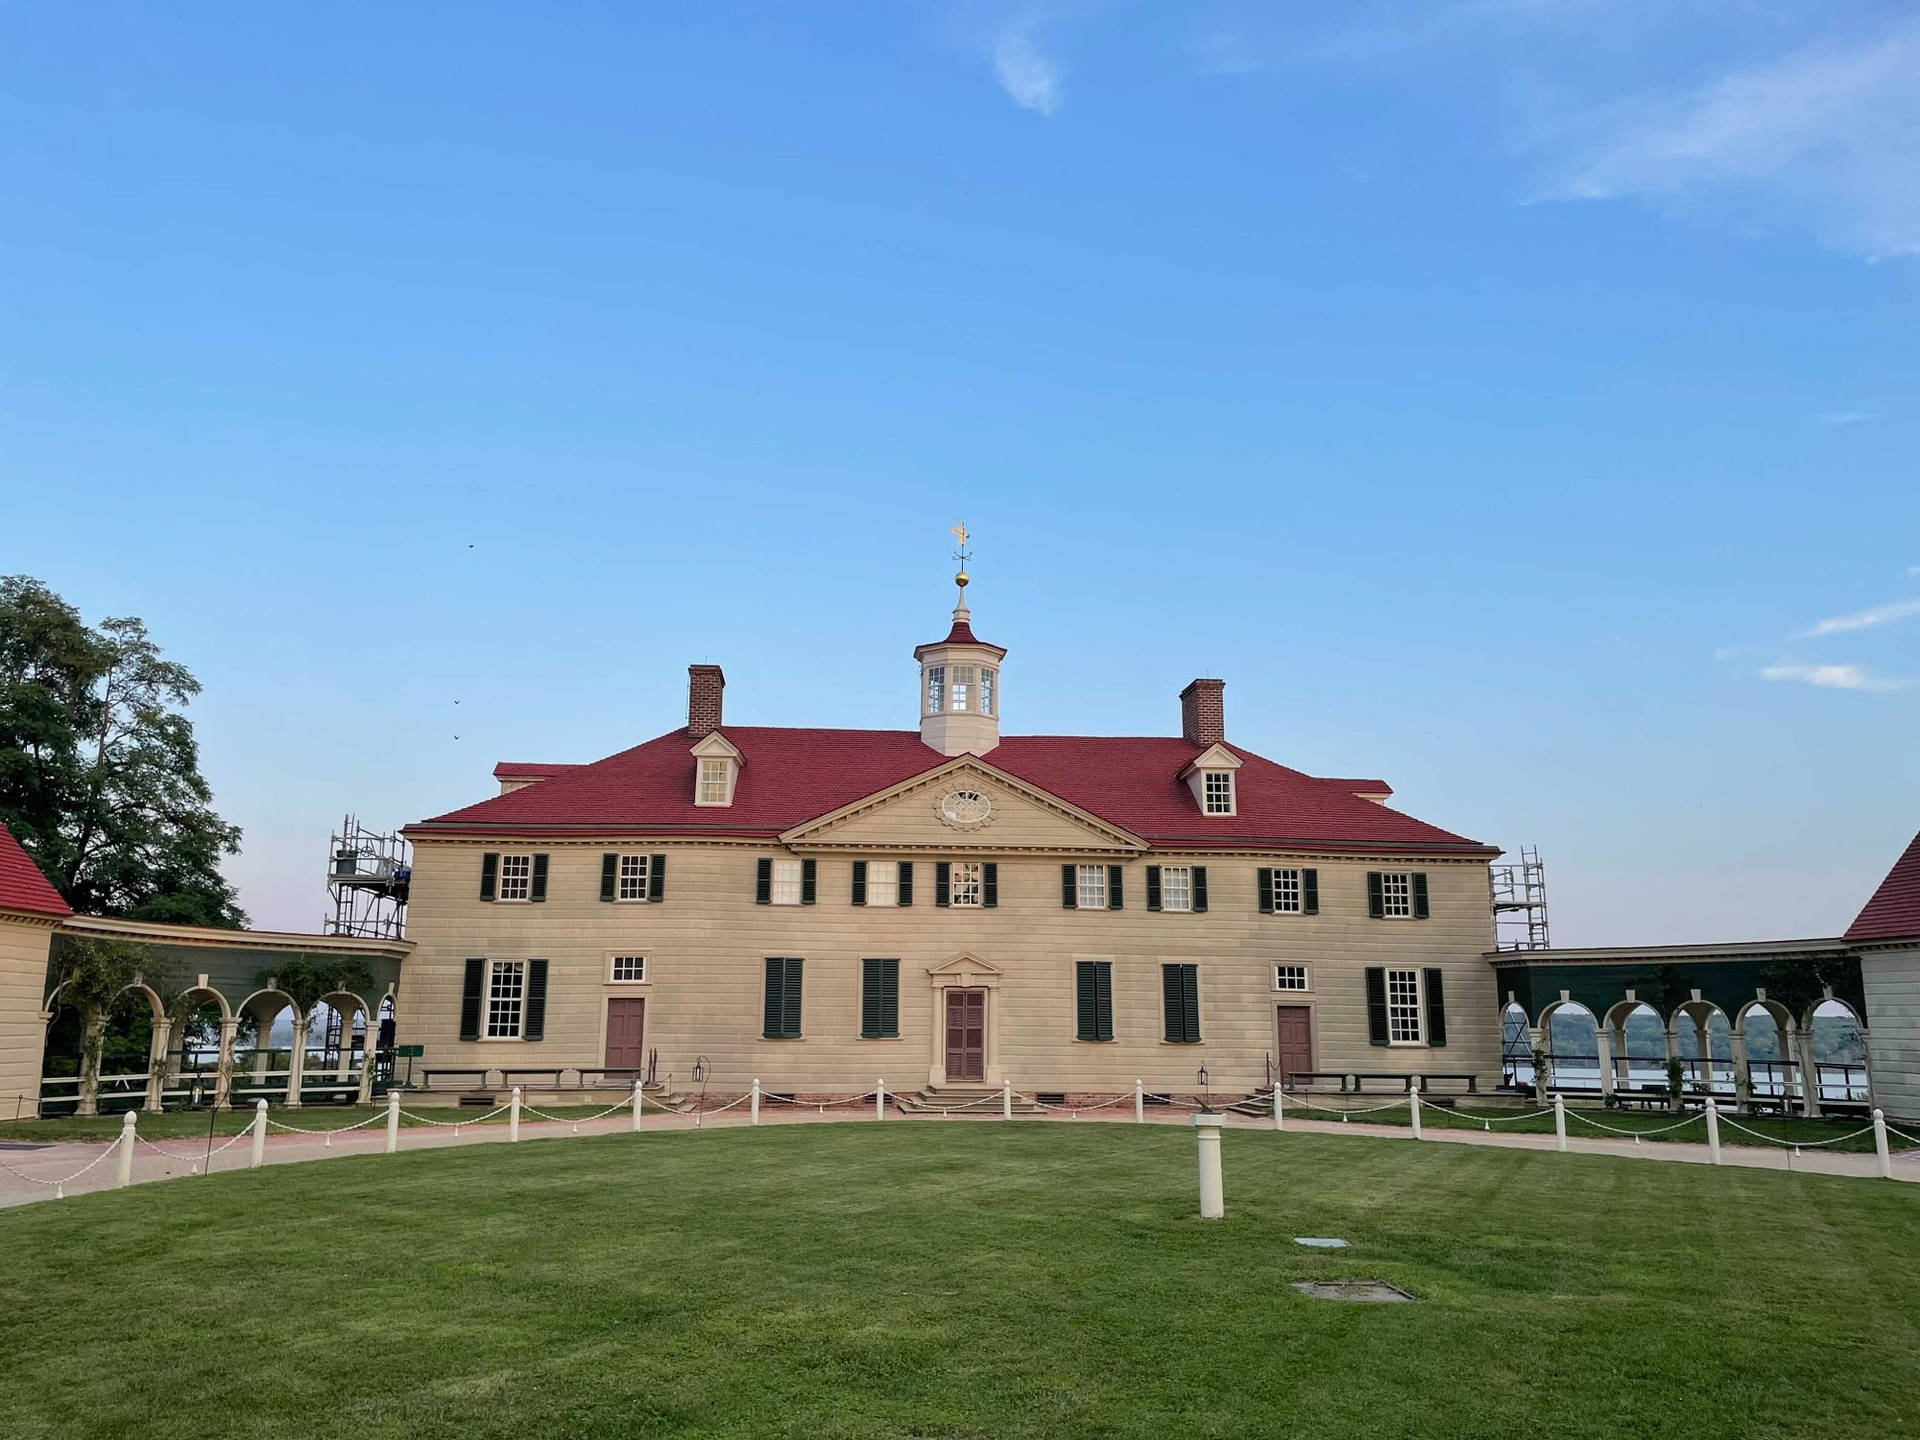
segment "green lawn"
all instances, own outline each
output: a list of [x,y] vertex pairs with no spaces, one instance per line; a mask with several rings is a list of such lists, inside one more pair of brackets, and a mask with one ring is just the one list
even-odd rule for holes
[[[930,1435],[1607,1437],[1890,1437],[1920,1430],[1920,1189],[1886,1182],[1260,1131],[1226,1133],[1227,1221],[1196,1220],[1193,1134],[1173,1127],[897,1123],[624,1135],[351,1158],[147,1186],[0,1211],[1,1436],[335,1436]],[[1298,1297],[1289,1281],[1342,1275],[1386,1277],[1421,1298],[1417,1305],[1347,1306]],[[1294,1247],[1292,1235],[1340,1235],[1354,1247],[1334,1255]]]

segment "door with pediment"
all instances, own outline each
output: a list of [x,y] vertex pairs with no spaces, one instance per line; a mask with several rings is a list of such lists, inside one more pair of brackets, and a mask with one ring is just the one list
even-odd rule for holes
[[980,1082],[984,1079],[986,1043],[986,991],[950,989],[946,992],[946,1024],[945,1069],[947,1082]]

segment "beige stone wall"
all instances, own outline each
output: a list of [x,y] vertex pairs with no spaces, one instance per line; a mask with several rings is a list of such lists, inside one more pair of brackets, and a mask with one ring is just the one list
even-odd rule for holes
[[14,1116],[16,1100],[22,1101],[19,1113],[28,1117],[37,1113],[45,1030],[40,1019],[53,926],[49,920],[33,920],[0,911],[0,1121]]
[[[754,904],[755,859],[789,853],[775,845],[417,840],[409,928],[418,948],[402,972],[398,1040],[425,1045],[426,1067],[602,1064],[607,998],[625,994],[648,998],[647,1044],[659,1050],[659,1071],[683,1085],[698,1054],[708,1058],[715,1092],[741,1090],[757,1075],[768,1089],[854,1093],[885,1076],[891,1088],[919,1088],[939,1073],[935,969],[954,957],[990,990],[988,1074],[1025,1090],[1126,1091],[1135,1081],[1187,1093],[1203,1060],[1215,1089],[1246,1092],[1264,1084],[1278,1002],[1311,1007],[1317,1068],[1404,1073],[1473,1072],[1490,1084],[1499,1074],[1496,984],[1482,954],[1493,947],[1485,861],[1406,861],[1429,876],[1432,918],[1423,922],[1368,919],[1365,874],[1382,862],[1254,854],[1206,857],[1211,907],[1204,915],[1148,912],[1143,857],[1125,861],[1125,910],[1066,910],[1061,903],[1061,854],[999,854],[997,909],[942,909],[934,906],[934,859],[981,852],[982,834],[941,851],[868,851],[868,857],[916,860],[915,906],[894,910],[850,904],[851,854],[818,857],[818,902],[811,908]],[[465,958],[550,960],[545,1040],[460,1042],[457,1032]],[[1444,1048],[1370,1046],[1362,972],[1371,965],[1439,966],[1445,973],[1449,1042]],[[541,849],[551,857],[546,903],[481,903],[478,895],[482,851]],[[668,854],[668,890],[663,903],[604,903],[597,898],[603,850]],[[763,956],[805,958],[803,1039],[762,1039]],[[900,1039],[859,1039],[861,958],[901,959]],[[1182,960],[1200,965],[1202,1045],[1163,1043],[1160,964]],[[1075,1040],[1074,961],[1113,961],[1115,1042]],[[1259,914],[1255,867],[1296,862],[1319,869],[1319,916]],[[644,986],[609,983],[610,955],[645,953],[651,978]],[[1273,990],[1275,963],[1308,965],[1313,988],[1305,994]],[[1081,858],[1113,861],[1095,847]]]

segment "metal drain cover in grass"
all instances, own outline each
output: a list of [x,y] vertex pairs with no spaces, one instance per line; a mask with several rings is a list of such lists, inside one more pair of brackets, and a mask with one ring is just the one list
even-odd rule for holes
[[1363,1303],[1383,1303],[1412,1302],[1415,1297],[1393,1285],[1377,1279],[1356,1279],[1348,1280],[1294,1282],[1293,1288],[1312,1298]]

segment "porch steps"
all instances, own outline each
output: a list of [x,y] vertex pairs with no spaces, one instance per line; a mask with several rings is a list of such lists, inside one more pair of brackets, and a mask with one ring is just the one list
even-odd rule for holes
[[[893,1097],[901,1112],[912,1114],[932,1114],[949,1113],[997,1118],[1001,1113],[1001,1091],[998,1086],[927,1086],[913,1095],[900,1094]],[[1043,1113],[1038,1105],[1015,1092],[1011,1107],[1014,1114],[1027,1115]]]

